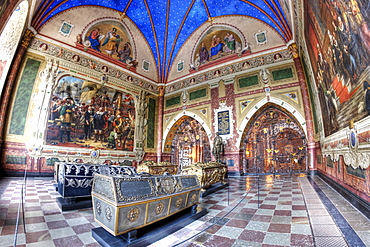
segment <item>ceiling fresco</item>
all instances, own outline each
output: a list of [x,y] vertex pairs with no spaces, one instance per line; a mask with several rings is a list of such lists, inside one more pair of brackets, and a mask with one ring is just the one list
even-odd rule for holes
[[146,0],[105,0],[101,1],[89,0],[46,0],[41,3],[33,22],[32,25],[37,31],[47,22],[57,15],[66,11],[83,6],[94,6],[112,9],[119,12],[122,18],[129,18],[140,30],[150,46],[153,55],[156,61],[156,67],[159,77],[159,82],[164,82],[168,79],[168,75],[173,62],[181,48],[191,35],[194,32],[204,23],[210,22],[216,18],[226,16],[246,16],[260,21],[273,29],[286,43],[292,39],[292,32],[279,0],[256,0],[252,1],[240,0],[227,0],[223,1],[209,0],[171,0],[167,1],[159,0],[152,1]]

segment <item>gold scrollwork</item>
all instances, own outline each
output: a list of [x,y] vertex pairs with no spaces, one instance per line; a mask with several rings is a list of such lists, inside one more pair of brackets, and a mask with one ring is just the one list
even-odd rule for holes
[[164,204],[165,203],[161,202],[159,203],[158,203],[155,209],[155,213],[158,215],[162,213],[164,209]]
[[190,199],[192,203],[196,201],[197,197],[197,194],[193,194],[191,197],[191,199]]
[[127,217],[127,219],[131,222],[133,222],[137,220],[140,214],[140,212],[139,208],[136,207],[132,209],[128,212]]
[[176,201],[176,205],[175,203],[176,207],[176,208],[180,208],[182,204],[183,200],[183,198],[179,197]]

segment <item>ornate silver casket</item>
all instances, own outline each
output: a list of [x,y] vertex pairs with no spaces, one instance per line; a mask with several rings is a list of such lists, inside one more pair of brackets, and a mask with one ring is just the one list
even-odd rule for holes
[[144,176],[137,175],[135,176],[106,176],[97,174],[94,178],[92,193],[93,208],[95,221],[111,234],[115,236],[146,226],[176,213],[199,203],[200,189],[197,177],[192,175],[182,175]]
[[137,173],[134,167],[126,166],[104,165],[99,165],[85,164],[81,163],[71,164],[60,162],[58,165],[58,191],[62,197],[84,197],[91,196],[91,192],[93,179],[95,174],[100,174],[115,175],[119,174],[126,175],[132,175]]

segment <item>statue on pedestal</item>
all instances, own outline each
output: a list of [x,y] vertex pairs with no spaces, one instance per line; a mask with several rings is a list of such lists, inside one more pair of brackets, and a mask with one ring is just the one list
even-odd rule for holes
[[215,157],[216,161],[220,162],[221,154],[222,154],[224,149],[223,146],[223,140],[221,136],[220,136],[218,132],[216,132],[216,135],[213,141],[213,148],[212,152]]

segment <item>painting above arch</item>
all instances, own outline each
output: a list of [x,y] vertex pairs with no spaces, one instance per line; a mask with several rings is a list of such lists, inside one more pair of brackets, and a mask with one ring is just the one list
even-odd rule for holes
[[[127,30],[121,23],[114,21],[103,21],[105,22],[100,22],[88,28],[81,37],[77,37],[77,43],[82,43],[86,49],[90,48],[107,56],[125,63],[134,65],[134,45],[131,37]],[[134,67],[138,66],[136,64]]]
[[237,32],[230,30],[230,28],[217,27],[207,31],[207,32],[201,39],[196,46],[193,59],[195,66],[198,67],[209,62],[222,58],[229,55],[237,53],[246,52],[251,53],[250,48],[243,49],[243,44],[245,43]]
[[134,145],[135,115],[135,104],[133,96],[129,93],[123,92],[92,82],[69,76],[60,79],[53,91],[49,108],[49,113],[47,127],[46,144],[64,147],[108,149],[114,150],[133,151]]

